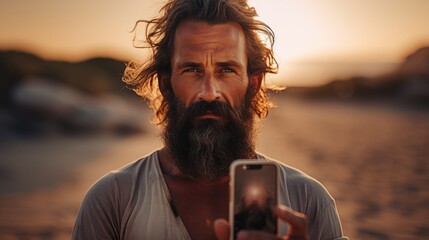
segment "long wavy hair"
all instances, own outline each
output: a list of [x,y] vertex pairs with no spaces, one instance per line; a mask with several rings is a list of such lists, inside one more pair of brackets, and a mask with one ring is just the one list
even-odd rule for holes
[[162,124],[166,122],[166,112],[168,111],[169,103],[167,98],[161,94],[158,83],[159,76],[171,76],[171,64],[170,59],[172,55],[175,32],[178,25],[185,20],[194,20],[203,21],[213,24],[229,22],[235,22],[241,25],[246,41],[246,48],[248,59],[248,75],[258,74],[262,74],[263,80],[260,89],[251,101],[250,106],[252,110],[259,118],[263,118],[267,116],[269,108],[273,107],[273,104],[268,100],[267,89],[265,82],[265,75],[268,73],[277,73],[278,65],[273,53],[274,33],[268,25],[256,19],[257,15],[256,10],[248,5],[246,0],[169,0],[160,11],[161,17],[148,20],[141,20],[137,21],[133,31],[135,32],[138,24],[145,24],[145,45],[139,47],[144,48],[151,48],[152,54],[148,60],[142,64],[134,62],[128,63],[123,76],[123,80],[127,85],[131,89],[144,98],[155,113],[155,123]]

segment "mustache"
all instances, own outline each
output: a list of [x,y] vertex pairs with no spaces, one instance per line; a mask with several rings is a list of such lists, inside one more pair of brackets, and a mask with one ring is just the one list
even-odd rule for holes
[[213,114],[218,115],[224,117],[228,120],[238,117],[237,115],[240,115],[240,113],[226,102],[216,101],[199,101],[191,104],[189,107],[185,108],[183,113],[185,113],[178,117],[185,122],[188,122],[195,118],[196,118],[209,112]]
[[204,101],[201,101],[191,104],[188,108],[189,115],[194,116],[198,116],[208,113],[206,112],[210,112],[216,115],[220,115],[223,116],[227,114],[232,111],[233,111],[232,107],[228,104],[224,102],[216,101],[210,101],[212,102]]

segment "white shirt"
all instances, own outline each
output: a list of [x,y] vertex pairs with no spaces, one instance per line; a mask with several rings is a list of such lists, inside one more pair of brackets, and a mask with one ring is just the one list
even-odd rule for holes
[[[172,199],[160,167],[157,150],[149,155],[138,160],[118,170],[107,174],[97,181],[88,192],[81,206],[73,231],[72,239],[119,239],[123,240],[140,239],[175,239],[186,240],[191,238],[183,222],[173,209],[172,204]],[[318,181],[299,171],[284,164],[259,155],[259,158],[276,163],[280,169],[280,185],[279,204],[288,206],[295,210],[307,214],[310,239],[343,239],[341,225],[334,201],[327,191]],[[280,221],[279,233],[283,235],[287,234],[287,224]]]

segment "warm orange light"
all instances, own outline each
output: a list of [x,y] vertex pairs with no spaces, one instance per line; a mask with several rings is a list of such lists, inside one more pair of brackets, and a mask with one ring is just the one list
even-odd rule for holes
[[[429,44],[429,13],[429,1],[421,0],[397,1],[384,0],[363,2],[358,0],[271,0],[267,1],[257,0],[249,0],[249,4],[255,7],[261,19],[272,27],[276,35],[275,53],[280,65],[279,77],[290,76],[291,63],[346,62],[399,62],[409,53],[418,47]],[[100,0],[85,1],[40,1],[33,3],[18,1],[2,1],[0,8],[0,49],[15,48],[39,54],[46,58],[77,61],[97,55],[118,57],[143,61],[147,53],[143,50],[133,48],[131,30],[137,20],[150,18],[158,14],[159,9],[165,1],[161,0],[132,0],[125,2],[115,1],[108,4]],[[330,71],[323,75],[334,76]]]

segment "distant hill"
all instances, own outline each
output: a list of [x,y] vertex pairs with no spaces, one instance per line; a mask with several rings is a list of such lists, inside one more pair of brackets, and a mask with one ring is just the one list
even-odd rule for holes
[[54,82],[64,84],[88,93],[95,94],[101,94],[107,92],[121,94],[127,94],[131,92],[123,89],[125,85],[121,80],[122,75],[125,68],[125,61],[109,58],[95,58],[75,63],[60,61],[48,61],[32,54],[16,51],[0,51],[0,100],[3,105],[8,101],[8,95],[13,87],[25,79],[32,77],[44,78]]
[[357,76],[346,79],[337,79],[332,81],[327,84],[317,87],[291,87],[286,90],[286,95],[302,97],[312,99],[328,98],[335,99],[349,99],[382,100],[398,102],[420,106],[429,108],[429,47],[422,47],[409,55],[404,59],[403,63],[399,65],[397,69],[387,74],[371,78],[362,76]]
[[133,92],[125,88],[125,84],[121,80],[125,67],[125,61],[108,58],[94,58],[75,63],[60,61],[48,61],[32,54],[16,51],[0,51],[0,141],[14,135],[31,136],[35,137],[53,133],[70,133],[74,134],[101,133],[132,134],[144,132],[141,119],[145,109],[139,101],[132,101],[128,96],[139,99]]

